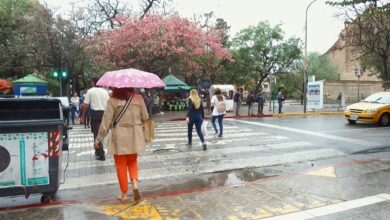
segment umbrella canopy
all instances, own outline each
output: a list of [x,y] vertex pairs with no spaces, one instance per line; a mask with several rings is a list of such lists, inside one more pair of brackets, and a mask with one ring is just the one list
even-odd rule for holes
[[165,83],[156,75],[152,73],[131,68],[129,69],[124,69],[115,71],[111,71],[107,72],[101,77],[97,83],[98,86],[103,86],[119,88],[145,88],[164,87]]
[[172,91],[170,92],[179,91],[187,91],[191,89],[193,87],[188,86],[186,83],[174,76],[170,74],[163,78],[163,80],[166,85],[164,88],[165,91]]

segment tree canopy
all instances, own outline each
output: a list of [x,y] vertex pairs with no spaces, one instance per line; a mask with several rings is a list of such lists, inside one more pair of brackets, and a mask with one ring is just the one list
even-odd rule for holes
[[352,48],[356,55],[356,59],[359,59],[363,69],[366,68],[372,68],[384,82],[384,88],[390,88],[390,2],[387,0],[344,0],[342,1],[338,1],[328,2],[329,4],[343,7],[345,10],[345,16],[347,20],[345,30],[342,35],[342,36],[346,43],[346,46]]
[[219,67],[221,60],[231,60],[231,56],[227,50],[221,45],[221,35],[219,31],[213,31],[205,32],[193,23],[176,15],[171,16],[166,18],[159,15],[150,15],[140,19],[136,19],[122,18],[120,27],[112,30],[102,32],[102,34],[94,37],[88,42],[90,50],[95,54],[94,59],[95,63],[101,68],[108,65],[108,68],[126,68],[130,67],[137,68],[152,72],[164,77],[170,72],[187,76],[201,73],[206,69],[209,73],[214,71]]
[[297,38],[284,39],[283,32],[279,25],[272,26],[267,22],[261,22],[255,26],[251,26],[241,31],[233,38],[232,42],[231,51],[232,49],[237,66],[233,67],[233,71],[238,71],[231,75],[237,74],[245,78],[254,85],[257,92],[260,88],[261,84],[270,74],[277,75],[287,72],[295,60],[299,59],[301,55],[300,45],[300,40]]

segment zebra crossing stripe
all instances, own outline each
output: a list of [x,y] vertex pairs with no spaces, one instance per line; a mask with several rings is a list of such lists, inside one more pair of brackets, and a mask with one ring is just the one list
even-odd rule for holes
[[[337,156],[344,156],[345,154],[339,151],[332,149],[317,149],[315,150],[309,150],[297,152],[293,152],[276,155],[267,155],[257,156],[250,159],[246,158],[226,160],[216,162],[214,161],[210,161],[203,163],[197,163],[178,165],[174,163],[171,167],[166,162],[166,165],[158,168],[150,169],[140,169],[140,180],[149,180],[186,175],[203,174],[229,170],[240,169],[254,167],[270,166],[289,163],[294,163],[311,160],[316,160],[329,158]],[[69,189],[82,187],[112,184],[117,184],[116,173],[105,173],[103,174],[94,174],[90,176],[84,176],[68,178],[64,184],[60,186],[60,189]],[[203,154],[208,155],[207,151]]]
[[[259,132],[249,132],[247,133],[239,133],[229,134],[228,138],[232,138],[249,137],[255,137],[260,136],[269,135],[269,133]],[[182,141],[184,142],[188,140],[188,138],[186,137],[176,137],[172,138],[168,137],[166,138],[157,138],[152,142],[154,143],[158,142],[175,141]],[[193,139],[196,139],[197,137],[198,136],[193,136]],[[206,139],[205,137],[206,141],[207,141],[207,136]],[[223,137],[226,138],[228,137]]]
[[226,120],[238,122],[242,123],[247,124],[255,125],[264,127],[273,128],[289,131],[294,132],[325,138],[333,140],[335,140],[347,142],[359,145],[368,146],[370,147],[375,146],[380,146],[380,144],[373,142],[366,141],[359,139],[349,138],[326,134],[317,132],[309,131],[301,129],[287,127],[270,124],[263,123],[257,122],[247,121],[231,119],[226,119]]
[[[221,155],[233,155],[239,153],[251,153],[269,151],[292,148],[294,149],[306,147],[312,144],[308,142],[300,141],[298,142],[274,143],[251,146],[232,147],[228,148],[216,149],[210,148],[206,153],[200,150],[198,151],[193,151],[179,152],[174,154],[164,155],[148,155],[140,156],[138,160],[140,163],[147,162],[157,161],[172,160],[178,160],[188,158],[195,158],[206,157],[210,160],[221,157]],[[99,161],[79,161],[69,165],[68,169],[71,170],[89,167],[104,166],[114,166],[113,158],[107,158],[103,164]]]
[[[159,132],[155,134],[156,139],[159,138],[175,136],[187,136],[187,130],[177,130],[174,132],[166,132],[168,133]],[[224,128],[223,134],[224,132],[224,136],[228,137],[229,135],[226,134],[237,133],[237,130],[225,130]],[[254,131],[251,129],[241,129],[240,132],[249,132]],[[207,133],[208,135],[212,135],[214,132],[214,130],[210,129],[209,129]],[[196,134],[195,128],[192,133],[195,134]]]

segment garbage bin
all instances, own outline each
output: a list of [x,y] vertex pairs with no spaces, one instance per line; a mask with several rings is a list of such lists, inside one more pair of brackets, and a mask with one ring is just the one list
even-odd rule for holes
[[41,202],[48,202],[57,191],[61,181],[61,167],[64,121],[62,106],[60,100],[52,98],[12,98],[0,99],[0,196],[25,195],[26,199],[31,194],[42,193]]

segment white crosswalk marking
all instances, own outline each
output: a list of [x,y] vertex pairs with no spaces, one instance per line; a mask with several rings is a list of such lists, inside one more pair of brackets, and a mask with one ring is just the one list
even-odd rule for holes
[[[253,129],[245,125],[241,127],[232,126],[227,123],[224,127],[224,139],[219,139],[212,137],[213,131],[210,127],[207,141],[209,150],[203,151],[196,133],[193,133],[193,147],[189,150],[185,145],[187,138],[187,130],[185,122],[160,122],[155,130],[156,140],[147,146],[147,150],[139,158],[140,179],[155,179],[172,176],[200,174],[252,167],[270,166],[280,164],[328,158],[345,155],[341,152],[333,149],[308,148],[313,144],[305,141],[293,140],[283,135],[270,133],[265,129]],[[92,144],[92,133],[81,127],[75,127],[70,133],[70,160],[67,177],[65,184],[61,185],[61,189],[68,189],[87,186],[108,184],[117,182],[114,164],[112,156],[108,155],[106,161],[95,161]]]

